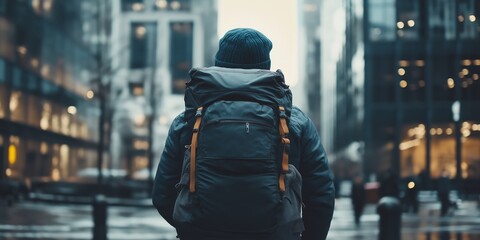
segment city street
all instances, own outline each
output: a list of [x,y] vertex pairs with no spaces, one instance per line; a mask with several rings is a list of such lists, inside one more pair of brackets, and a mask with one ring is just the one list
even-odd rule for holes
[[[91,230],[93,225],[90,206],[82,205],[74,205],[24,202],[8,207],[3,202],[0,209],[0,239],[91,239],[92,235]],[[438,218],[439,204],[435,203],[422,203],[419,215],[404,213],[402,217],[402,239],[409,240],[480,240],[480,213],[475,203],[471,202],[465,202],[460,204],[458,209],[449,217]],[[108,207],[108,239],[175,239],[175,231],[158,214],[153,208],[139,207],[116,207]],[[334,217],[328,239],[337,240],[377,239],[378,229],[378,216],[375,212],[375,205],[368,205],[362,219],[361,226],[357,228],[354,224],[349,198],[342,198],[337,201]]]

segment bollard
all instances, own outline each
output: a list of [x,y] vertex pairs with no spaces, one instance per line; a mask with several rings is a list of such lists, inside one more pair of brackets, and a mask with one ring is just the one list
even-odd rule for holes
[[380,216],[379,223],[379,235],[378,240],[400,240],[401,230],[400,232],[401,226],[401,216],[402,212],[400,203],[398,199],[394,197],[387,196],[380,199],[379,203],[377,207],[377,212]]
[[93,231],[93,239],[96,240],[106,240],[107,238],[107,203],[104,195],[95,195],[92,202],[93,214],[93,224],[94,222]]

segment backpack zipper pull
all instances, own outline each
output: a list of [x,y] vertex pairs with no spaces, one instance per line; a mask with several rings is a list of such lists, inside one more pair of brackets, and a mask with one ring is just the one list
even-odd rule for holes
[[247,122],[245,124],[246,129],[246,133],[249,133],[250,129],[250,124],[251,123]]

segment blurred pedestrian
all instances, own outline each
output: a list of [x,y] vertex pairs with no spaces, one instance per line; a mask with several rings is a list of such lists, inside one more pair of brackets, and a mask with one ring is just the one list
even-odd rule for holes
[[400,193],[399,186],[399,181],[397,176],[393,170],[389,169],[384,173],[383,177],[380,182],[380,198],[387,196],[391,196],[397,198],[399,198],[399,191]]
[[412,211],[413,213],[417,213],[418,211],[419,204],[418,199],[419,184],[420,186],[419,182],[416,177],[412,176],[408,178],[407,179],[407,184],[405,192],[405,199],[404,197],[405,205],[405,210],[408,212]]
[[445,216],[447,214],[450,207],[452,205],[449,197],[451,189],[451,180],[450,180],[448,171],[444,170],[443,170],[439,179],[438,178],[437,187],[437,194],[439,201],[440,199],[441,206],[441,210],[440,212],[441,216]]
[[281,72],[270,72],[270,52],[273,43],[264,35],[254,29],[240,28],[229,31],[220,40],[215,62],[215,67],[192,69],[185,95],[186,110],[174,119],[170,129],[156,175],[153,190],[153,203],[160,214],[175,228],[181,240],[214,239],[324,240],[328,232],[334,209],[334,186],[326,155],[313,122],[298,108],[292,107],[290,91]]
[[364,182],[362,176],[356,176],[353,181],[351,195],[351,199],[354,212],[354,218],[356,226],[360,226],[360,219],[364,209],[366,201],[365,196],[365,189]]

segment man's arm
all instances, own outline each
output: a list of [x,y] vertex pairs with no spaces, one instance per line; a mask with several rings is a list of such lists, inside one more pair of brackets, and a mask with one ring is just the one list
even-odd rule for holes
[[176,199],[177,193],[175,186],[179,181],[181,175],[183,158],[183,145],[181,145],[180,137],[182,128],[184,124],[183,121],[183,115],[181,115],[172,122],[161,158],[158,167],[153,188],[152,197],[153,204],[164,219],[174,227],[173,216],[173,211]]
[[302,148],[301,157],[301,168],[303,180],[302,191],[302,195],[305,206],[303,210],[303,218],[305,229],[302,240],[324,240],[328,233],[333,214],[335,197],[334,188],[332,177],[328,164],[328,160],[324,149],[321,143],[317,132],[311,120],[307,117],[308,120],[304,126],[302,133],[301,144]]

